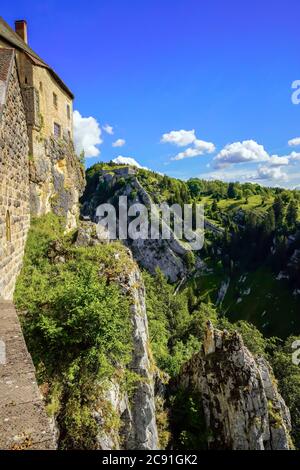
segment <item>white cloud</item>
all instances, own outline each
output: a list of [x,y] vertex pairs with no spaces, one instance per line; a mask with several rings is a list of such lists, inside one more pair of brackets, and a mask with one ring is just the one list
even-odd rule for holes
[[192,143],[196,140],[195,131],[196,130],[189,130],[191,131],[183,130],[173,131],[175,130],[172,131],[164,134],[161,138],[161,143],[170,143],[180,147],[183,147],[188,145]]
[[220,168],[232,164],[250,162],[261,162],[269,160],[269,154],[265,151],[264,147],[253,140],[247,140],[242,142],[236,142],[226,145],[218,154],[214,159],[216,163],[215,162],[215,166]]
[[300,137],[295,137],[297,138],[294,138],[288,141],[288,145],[291,146],[299,146],[300,144]]
[[200,150],[204,153],[213,153],[215,150],[216,149],[214,144],[210,142],[208,142],[198,139],[197,138],[194,142],[194,146],[199,150]]
[[204,153],[203,151],[196,148],[195,148],[190,147],[185,150],[186,151],[180,152],[175,156],[171,158],[172,161],[176,161],[181,160],[186,158],[190,158],[198,156],[203,154]]
[[114,142],[113,142],[112,146],[115,147],[121,147],[125,145],[126,141],[123,139],[120,138],[118,139]]
[[204,140],[195,139],[194,143],[194,147],[189,147],[185,150],[181,152],[180,152],[175,156],[171,158],[172,161],[176,161],[188,158],[196,157],[202,155],[206,153],[210,153],[214,152],[215,148],[214,144],[210,142],[202,141]]
[[191,144],[194,146],[189,147],[185,150],[179,153],[175,156],[170,159],[176,161],[188,158],[196,157],[205,153],[211,153],[215,151],[215,147],[213,143],[198,139],[195,134],[195,130],[185,131],[187,130],[180,130],[178,131],[172,131],[163,135],[161,139],[161,143],[170,143],[179,147],[187,146],[187,145]]
[[79,155],[83,150],[86,157],[95,157],[99,155],[100,151],[97,145],[99,145],[103,142],[101,138],[101,132],[100,125],[94,117],[82,117],[79,111],[75,110],[73,114],[74,138],[74,142],[76,151]]
[[273,167],[287,165],[289,164],[289,158],[288,156],[284,156],[272,155],[269,160],[269,165]]
[[200,173],[199,178],[215,180],[221,180],[227,182],[237,181],[246,182],[251,182],[255,176],[255,171],[248,171],[244,169],[229,169],[231,170],[226,169],[218,170],[205,173]]
[[284,171],[283,172],[281,167],[279,167],[259,166],[257,170],[257,174],[255,175],[254,179],[282,181],[287,181],[288,177],[288,176]]
[[112,135],[114,134],[114,131],[113,127],[108,124],[105,124],[102,128],[107,134]]
[[296,152],[293,151],[292,153],[287,156],[288,159],[293,162],[298,161],[300,161],[300,153]]
[[199,177],[206,179],[219,180],[230,182],[234,181],[247,182],[258,182],[264,180],[268,184],[274,182],[277,184],[281,184],[285,182],[290,179],[289,175],[280,167],[277,166],[261,165],[254,170],[250,170],[244,167],[240,168],[231,167],[217,170],[199,175]]
[[121,155],[112,160],[112,161],[117,164],[129,165],[134,166],[141,169],[147,169],[149,168],[140,165],[134,158],[130,157],[125,157]]

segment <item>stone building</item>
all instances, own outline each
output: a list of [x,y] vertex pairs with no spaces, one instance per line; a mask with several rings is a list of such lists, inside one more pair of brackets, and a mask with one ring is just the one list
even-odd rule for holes
[[20,269],[28,229],[31,215],[42,215],[51,211],[66,218],[66,231],[76,227],[79,209],[78,201],[84,186],[84,170],[74,151],[72,118],[73,112],[73,94],[55,72],[28,46],[27,35],[27,25],[25,21],[15,21],[15,31],[0,17],[0,298],[11,299],[17,275]]
[[28,148],[29,143],[24,106],[18,77],[14,50],[1,48],[0,53],[0,298],[11,298],[16,278],[21,266],[24,248],[30,219],[29,196],[29,181]]
[[10,48],[14,48],[18,67],[19,78],[24,100],[27,122],[29,139],[30,153],[32,156],[36,154],[40,151],[39,140],[42,138],[47,138],[53,135],[72,139],[73,134],[72,117],[73,109],[72,109],[74,97],[72,93],[51,67],[44,62],[28,45],[27,24],[25,20],[15,21],[15,32],[0,16],[0,47]]

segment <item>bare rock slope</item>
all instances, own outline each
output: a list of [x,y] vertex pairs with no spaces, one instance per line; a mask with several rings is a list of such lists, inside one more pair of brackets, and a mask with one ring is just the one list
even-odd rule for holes
[[202,404],[206,426],[210,433],[208,446],[212,449],[253,450],[288,450],[292,448],[290,436],[291,425],[289,411],[283,399],[278,391],[276,381],[269,365],[263,357],[255,358],[245,346],[241,337],[238,333],[229,334],[225,331],[220,331],[213,328],[212,324],[208,322],[202,351],[197,354],[183,367],[177,385],[187,390],[192,390],[198,392]]
[[52,211],[57,215],[66,217],[66,230],[70,230],[76,228],[79,214],[79,206],[78,201],[83,191],[85,183],[84,169],[75,153],[72,142],[61,139],[50,138],[48,139],[42,139],[39,145],[40,152],[35,157],[30,159],[30,196],[31,214],[39,216]]

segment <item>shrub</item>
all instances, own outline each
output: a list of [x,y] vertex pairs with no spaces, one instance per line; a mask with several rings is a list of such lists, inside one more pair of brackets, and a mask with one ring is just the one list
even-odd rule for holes
[[[132,347],[129,300],[115,281],[120,273],[127,269],[128,259],[124,249],[118,243],[85,248],[77,248],[72,245],[72,236],[63,236],[63,222],[51,214],[33,221],[26,248],[23,268],[17,283],[15,295],[15,302],[18,309],[26,313],[22,316],[25,336],[41,381],[50,385],[49,410],[58,413],[57,419],[60,424],[61,436],[61,448],[92,448],[92,441],[95,441],[97,428],[92,413],[92,406],[104,380],[111,378],[117,369],[124,369],[130,360]],[[59,251],[60,262],[55,262],[55,258],[48,256],[53,247],[53,243]],[[112,267],[111,259],[116,260]]]

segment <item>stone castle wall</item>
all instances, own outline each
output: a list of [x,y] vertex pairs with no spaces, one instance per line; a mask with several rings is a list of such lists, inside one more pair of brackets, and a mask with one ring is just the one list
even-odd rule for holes
[[[85,182],[84,170],[75,153],[72,138],[72,98],[53,77],[51,70],[19,50],[13,49],[0,39],[0,52],[2,59],[0,66],[0,131],[1,135],[0,148],[0,298],[12,299],[16,279],[20,270],[31,216],[40,216],[51,211],[66,218],[66,231],[76,228],[79,212],[78,202],[83,190]],[[54,122],[61,126],[61,135],[54,136]],[[52,99],[55,93],[56,102]]]
[[5,104],[0,119],[0,297],[11,300],[13,293],[16,279],[21,267],[25,244],[30,222],[29,193],[28,137],[24,108],[15,63],[13,67],[7,87]]

